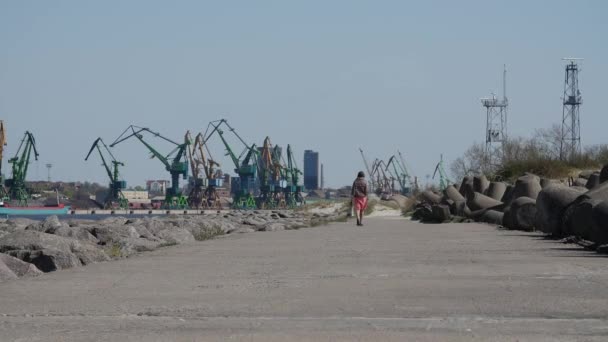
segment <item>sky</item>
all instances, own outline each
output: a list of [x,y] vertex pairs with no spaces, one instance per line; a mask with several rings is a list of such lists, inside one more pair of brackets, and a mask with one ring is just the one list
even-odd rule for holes
[[[83,161],[93,141],[101,136],[109,145],[131,124],[149,128],[179,142],[187,131],[203,132],[210,121],[225,118],[248,143],[261,144],[267,135],[274,144],[293,146],[300,168],[305,148],[318,151],[325,170],[325,185],[336,187],[348,184],[364,166],[358,149],[362,147],[368,159],[388,158],[399,150],[404,156],[412,174],[424,181],[443,154],[447,166],[474,143],[485,139],[485,113],[479,99],[501,91],[503,63],[507,65],[508,127],[509,136],[529,136],[537,129],[561,122],[565,57],[581,57],[579,83],[584,102],[580,109],[582,145],[606,143],[607,110],[602,102],[608,78],[608,2],[602,1],[280,1],[60,1],[0,1],[0,120],[4,120],[8,138],[2,170],[9,177],[7,159],[14,154],[26,129],[35,135],[40,156],[30,167],[29,180],[47,179],[46,163],[52,163],[52,180],[108,182],[97,155]],[[146,179],[170,179],[164,168],[137,140],[127,140],[112,149],[116,157],[125,164],[122,174],[130,186],[143,185]],[[225,172],[234,168],[216,139],[209,146]],[[167,154],[173,147],[151,137],[150,143]]]

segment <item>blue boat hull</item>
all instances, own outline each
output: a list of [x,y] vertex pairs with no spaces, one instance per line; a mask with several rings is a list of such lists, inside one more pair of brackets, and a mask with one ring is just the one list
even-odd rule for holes
[[17,215],[21,216],[26,215],[63,215],[68,214],[71,206],[66,206],[64,207],[47,207],[49,208],[41,207],[32,208],[22,207],[0,207],[0,216],[6,216]]

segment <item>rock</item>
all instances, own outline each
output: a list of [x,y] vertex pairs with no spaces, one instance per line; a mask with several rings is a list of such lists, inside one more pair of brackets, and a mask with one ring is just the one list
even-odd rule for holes
[[473,179],[473,188],[475,192],[478,192],[484,194],[488,188],[490,184],[490,183],[484,174],[480,174],[482,175],[476,176]]
[[425,190],[427,191],[423,191],[420,195],[420,199],[429,203],[434,204],[438,204],[440,203],[442,199],[440,195],[438,195],[433,192],[429,190]]
[[18,279],[18,277],[8,266],[3,263],[1,259],[0,260],[0,282],[11,280]]
[[496,200],[500,201],[504,195],[505,192],[507,188],[507,185],[503,182],[491,182],[486,192],[487,196]]
[[53,234],[55,230],[61,227],[62,227],[62,223],[61,223],[56,215],[54,215],[46,218],[44,221],[28,225],[25,229],[28,230],[33,230],[41,232]]
[[540,179],[534,175],[528,174],[518,178],[515,184],[513,189],[513,193],[511,196],[511,201],[515,200],[520,197],[527,197],[535,200],[542,189],[540,183]]
[[482,222],[498,225],[500,225],[503,223],[503,219],[504,213],[496,210],[485,210],[485,212],[480,216],[479,220]]
[[467,201],[467,205],[472,211],[476,211],[482,209],[487,209],[495,207],[501,206],[503,203],[492,198],[484,195],[476,191],[473,196]]
[[511,218],[513,225],[513,229],[516,229],[528,231],[532,231],[534,228],[534,224],[537,210],[536,209],[536,200],[528,197],[519,197],[513,201],[510,207],[510,212]]
[[591,190],[592,189],[600,185],[600,174],[598,173],[594,173],[590,175],[585,185],[586,188]]
[[562,228],[562,218],[567,207],[576,200],[576,198],[582,194],[582,191],[574,188],[559,184],[551,184],[542,190],[538,195],[536,204],[537,210],[535,221],[535,228],[543,232],[555,236],[563,236]]
[[11,250],[6,253],[18,258],[26,262],[34,264],[37,268],[43,272],[48,272],[80,266],[83,265],[82,264],[76,255],[70,252],[54,249],[42,249],[38,250]]
[[83,228],[67,226],[63,226],[56,229],[53,233],[55,235],[78,240],[95,244],[96,244],[100,241],[87,230]]
[[582,234],[586,236],[590,235],[590,231],[593,229],[591,220],[587,216],[592,212],[594,207],[599,203],[608,201],[608,182],[606,182],[601,184],[593,189],[586,192],[579,196],[568,206],[564,212],[562,223],[562,233],[568,235],[573,235]]
[[19,259],[6,254],[0,253],[0,264],[3,264],[7,267],[18,277],[37,276],[43,273],[37,268],[32,264],[23,261]]
[[268,223],[259,231],[277,231],[284,230],[286,226],[280,223]]
[[76,240],[50,234],[29,230],[25,230],[12,233],[0,238],[0,252],[8,254],[18,258],[26,262],[32,263],[42,271],[47,272],[81,265],[99,261],[110,260],[105,253],[92,244],[82,243]]
[[99,244],[104,245],[109,245],[113,243],[118,242],[125,239],[134,238],[139,238],[140,234],[138,233],[136,228],[132,226],[126,226],[123,225],[119,226],[98,226],[93,228],[91,232],[99,241]]
[[239,227],[229,231],[228,234],[247,233],[255,232],[255,230],[251,228],[243,227]]
[[164,240],[169,243],[182,244],[196,241],[192,233],[188,230],[184,228],[169,228],[159,232],[158,236]]

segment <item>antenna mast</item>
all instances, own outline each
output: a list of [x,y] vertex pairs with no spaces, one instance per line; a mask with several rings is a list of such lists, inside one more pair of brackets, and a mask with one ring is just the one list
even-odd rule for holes
[[502,161],[504,154],[504,147],[507,137],[507,116],[508,100],[506,94],[506,65],[504,65],[503,74],[503,99],[497,99],[493,93],[491,98],[481,98],[482,106],[486,108],[486,143],[483,169],[486,171],[493,171]]
[[562,125],[560,151],[560,160],[565,160],[569,158],[572,162],[576,156],[580,154],[581,148],[580,125],[580,106],[582,103],[582,98],[581,93],[578,87],[578,79],[579,69],[577,63],[578,60],[584,60],[581,58],[562,58],[570,63],[566,64],[565,72],[565,76],[563,102]]

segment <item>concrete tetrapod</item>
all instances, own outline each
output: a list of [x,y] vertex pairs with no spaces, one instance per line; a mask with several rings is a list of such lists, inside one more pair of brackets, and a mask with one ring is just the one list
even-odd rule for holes
[[575,201],[568,206],[564,213],[564,217],[562,223],[562,231],[564,235],[574,235],[583,234],[585,238],[589,238],[591,227],[590,218],[585,215],[590,215],[595,206],[602,202],[608,202],[608,182],[606,182],[601,184],[593,189],[588,191],[577,197]]
[[474,190],[473,186],[474,180],[472,176],[465,176],[462,181],[459,190],[462,196],[467,197],[467,198],[473,194]]
[[490,183],[484,174],[480,174],[482,175],[476,176],[474,177],[473,181],[473,185],[474,191],[484,194],[489,186],[491,184]]
[[600,174],[598,173],[594,173],[590,175],[586,183],[585,187],[590,190],[596,187],[600,184]]
[[600,245],[608,244],[608,202],[602,202],[593,208],[592,218],[593,222],[591,233],[591,240]]
[[519,197],[513,201],[510,207],[510,211],[512,227],[507,227],[511,229],[516,229],[528,231],[532,231],[534,229],[534,225],[536,214],[536,200],[528,197]]
[[507,184],[503,182],[491,182],[486,192],[486,195],[496,200],[501,200],[504,195],[507,188]]
[[432,204],[438,204],[441,202],[442,198],[442,197],[429,190],[428,190],[421,192],[421,198],[426,201]]
[[501,225],[503,221],[504,213],[496,210],[487,210],[480,216],[479,221],[488,223],[492,224]]
[[536,199],[539,193],[542,189],[540,184],[540,180],[537,176],[530,174],[526,175],[518,178],[513,189],[513,192],[510,200],[513,201],[520,197],[526,197]]
[[600,183],[602,183],[606,181],[608,181],[608,164],[604,165],[600,172]]
[[464,216],[465,214],[466,199],[462,195],[452,184],[445,189],[444,193],[446,198],[447,198],[453,202],[450,206],[450,210],[453,215]]
[[435,222],[441,223],[447,221],[451,219],[450,209],[448,205],[443,205],[439,204],[441,205],[433,205],[432,208],[432,220]]
[[535,220],[535,228],[543,232],[555,236],[563,236],[561,229],[563,216],[566,209],[579,196],[583,193],[580,189],[569,187],[559,184],[551,184],[542,190],[538,195],[536,204],[537,208],[537,212]]
[[483,209],[487,209],[497,207],[502,205],[503,203],[492,198],[477,192],[475,192],[472,197],[467,200],[467,206],[473,211],[475,211]]

